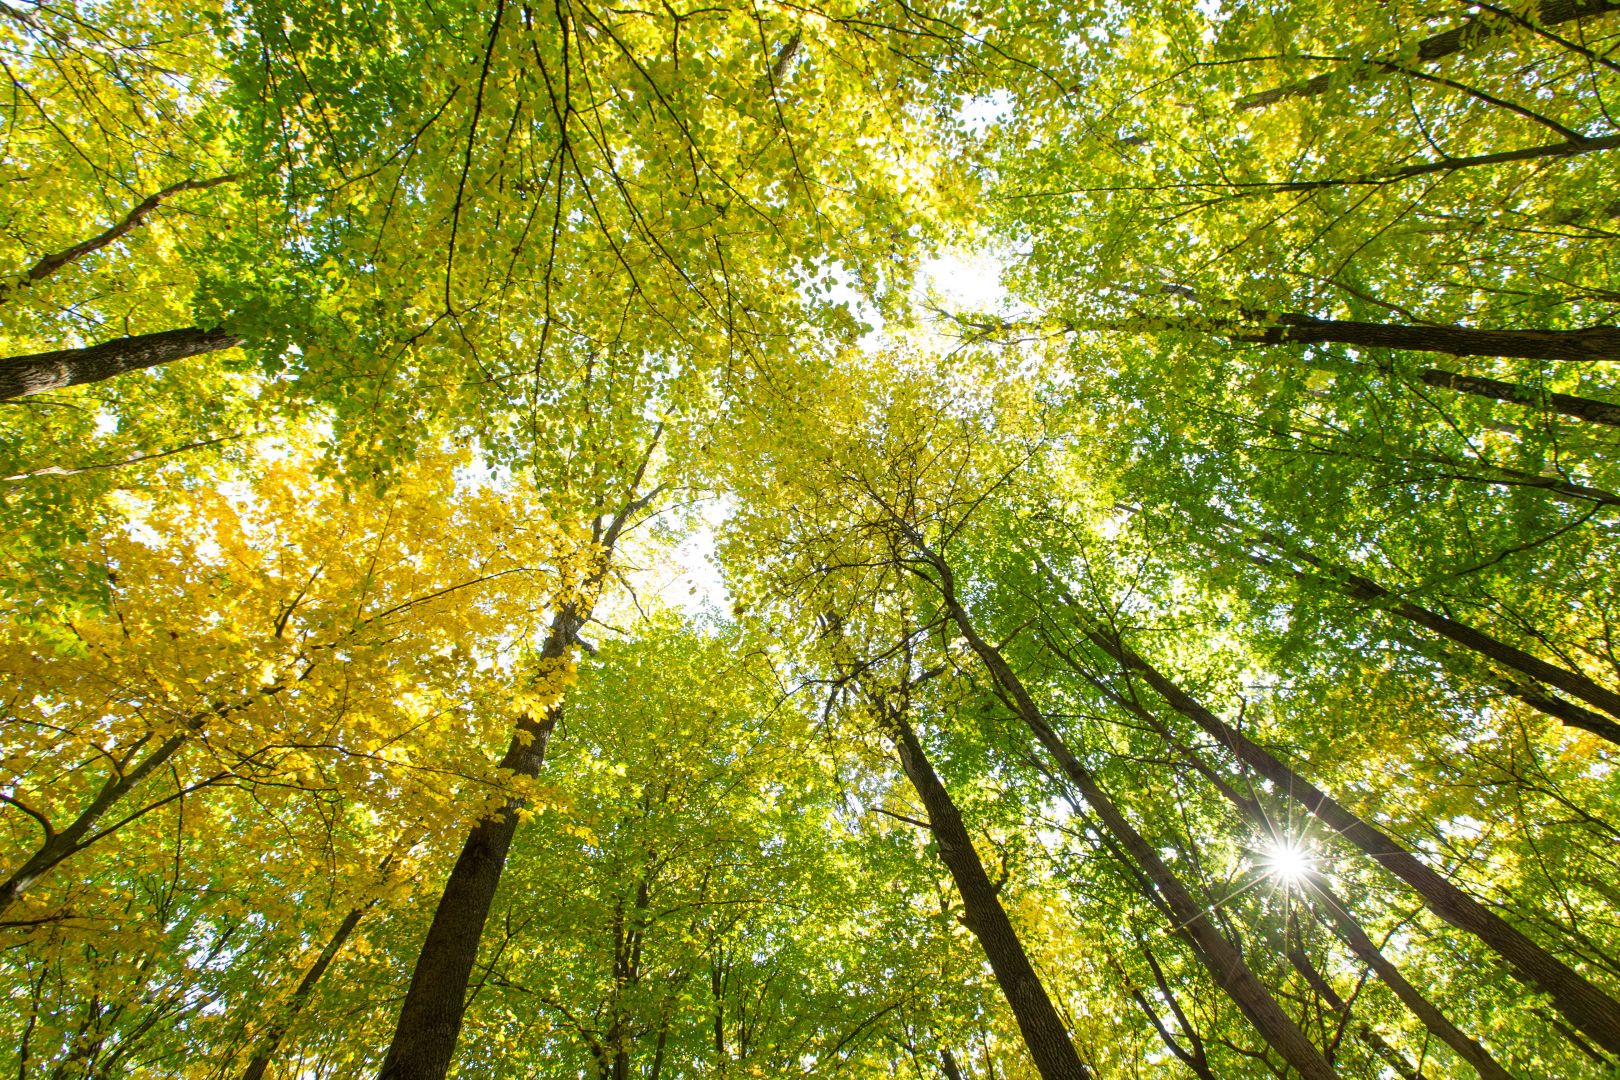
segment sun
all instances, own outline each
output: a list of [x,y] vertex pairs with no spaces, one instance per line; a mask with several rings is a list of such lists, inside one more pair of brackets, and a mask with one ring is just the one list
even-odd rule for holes
[[1314,868],[1314,860],[1310,852],[1296,841],[1289,839],[1280,839],[1266,846],[1263,853],[1261,863],[1267,873],[1285,885],[1303,883]]

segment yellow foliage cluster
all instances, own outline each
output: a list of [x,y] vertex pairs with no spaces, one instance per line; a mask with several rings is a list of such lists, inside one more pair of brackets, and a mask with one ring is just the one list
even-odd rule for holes
[[[224,467],[183,490],[166,489],[162,503],[132,495],[77,555],[107,568],[106,609],[41,620],[17,605],[4,613],[0,682],[8,688],[8,710],[0,734],[9,800],[24,813],[7,815],[1,836],[10,873],[33,850],[87,820],[78,842],[87,847],[114,828],[123,832],[115,857],[138,861],[152,855],[134,822],[177,801],[189,812],[183,835],[197,839],[227,837],[278,862],[310,861],[318,878],[336,848],[358,844],[350,865],[374,868],[392,842],[442,832],[505,790],[490,760],[515,712],[554,703],[574,676],[570,661],[544,661],[539,672],[522,671],[522,659],[558,606],[573,601],[599,558],[589,544],[522,493],[477,484],[458,471],[466,456],[441,449],[423,453],[386,492],[354,491],[316,473],[309,445],[284,443],[268,450],[250,479]],[[77,880],[71,863],[93,853],[73,851],[30,894],[39,907],[56,904],[51,879]],[[187,800],[201,788],[232,789],[242,796]]]

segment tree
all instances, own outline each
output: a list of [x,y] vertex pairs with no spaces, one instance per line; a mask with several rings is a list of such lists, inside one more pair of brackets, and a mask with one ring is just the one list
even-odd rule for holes
[[1462,8],[1437,0],[975,5],[956,0],[631,5],[279,0],[180,9],[168,0],[26,0],[0,16],[0,674],[0,1067],[20,1076],[688,1078],[803,1077],[1606,1077],[1620,1061],[1620,824],[1614,814],[1620,696],[1615,199],[1620,26],[1601,0]]
[[[488,914],[526,799],[514,794],[492,808],[471,829],[450,875],[416,964],[394,1036],[381,1070],[381,1077],[436,1077],[445,1074],[453,1055],[465,1005],[464,997]],[[516,703],[518,714],[507,749],[497,768],[519,782],[538,775],[549,739],[562,713],[564,691],[572,680],[574,651],[579,647],[579,633],[592,612],[620,536],[632,515],[644,508],[650,496],[637,492],[646,466],[645,459],[621,505],[593,521],[590,541],[594,558],[573,592],[557,604],[527,687]]]

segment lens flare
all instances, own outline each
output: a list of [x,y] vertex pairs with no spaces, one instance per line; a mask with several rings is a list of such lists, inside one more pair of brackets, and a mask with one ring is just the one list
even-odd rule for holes
[[1280,840],[1266,847],[1262,860],[1262,864],[1266,872],[1284,884],[1302,883],[1314,868],[1312,856],[1303,846],[1291,840]]

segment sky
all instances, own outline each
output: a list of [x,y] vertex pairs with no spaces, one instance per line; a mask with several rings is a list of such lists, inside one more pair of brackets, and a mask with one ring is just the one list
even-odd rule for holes
[[[632,557],[629,561],[643,564],[625,574],[644,607],[656,603],[699,618],[706,614],[727,616],[733,601],[721,577],[716,555],[716,536],[728,510],[718,498],[701,506],[696,525],[677,546],[643,562]],[[917,288],[919,298],[929,296],[948,307],[972,310],[994,310],[1003,307],[1007,294],[1001,283],[1001,263],[989,252],[954,251],[929,259],[920,266]],[[881,328],[864,345],[873,348],[881,336]],[[870,321],[876,314],[862,313]]]

